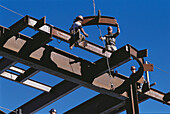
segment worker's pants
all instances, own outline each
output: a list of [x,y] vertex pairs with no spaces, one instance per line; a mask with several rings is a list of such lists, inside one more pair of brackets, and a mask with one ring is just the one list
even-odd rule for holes
[[106,45],[106,49],[107,49],[113,52],[117,50],[117,47],[114,45]]

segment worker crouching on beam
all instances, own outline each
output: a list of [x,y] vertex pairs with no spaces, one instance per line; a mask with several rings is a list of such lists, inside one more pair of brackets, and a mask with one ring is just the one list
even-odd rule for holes
[[[70,49],[71,49],[75,46],[79,45],[79,43],[85,39],[85,36],[87,37],[88,37],[88,35],[84,30],[82,27],[83,17],[84,16],[79,15],[81,16],[77,16],[76,19],[74,19],[73,23],[70,29],[70,34],[71,32],[72,36],[70,40]],[[80,31],[85,35],[84,37],[82,34],[80,32]]]

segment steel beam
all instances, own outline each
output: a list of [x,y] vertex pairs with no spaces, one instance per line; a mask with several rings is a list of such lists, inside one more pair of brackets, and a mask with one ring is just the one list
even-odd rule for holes
[[126,100],[126,108],[127,114],[139,114],[138,98],[137,91],[137,87],[136,82],[134,82],[129,85],[127,86],[129,86],[127,91],[128,95],[129,98]]
[[[66,114],[70,114],[74,113],[75,114],[80,113],[84,113],[84,111],[89,113],[93,113],[108,114],[115,114],[119,113],[123,111],[125,111],[126,107],[125,101],[118,101],[118,99],[105,95],[100,94],[83,103],[64,113]],[[140,103],[148,99],[149,99],[149,97],[142,93],[140,93],[138,94],[139,102]]]
[[[20,33],[20,38],[17,38],[17,40],[15,40],[16,36],[12,36],[11,38],[6,38],[8,39],[2,47],[0,47],[0,55],[24,64],[31,67],[35,68],[35,69],[43,71],[51,74],[65,79],[81,85],[96,91],[116,97],[120,99],[126,99],[126,98],[116,93],[97,87],[86,81],[85,80],[88,75],[85,75],[87,70],[90,71],[91,66],[95,65],[94,64],[90,62],[73,55],[48,45],[41,46],[41,47],[35,50],[30,49],[32,50],[27,49],[30,53],[30,55],[25,56],[25,51],[20,52],[24,47],[28,40],[32,40],[32,38],[30,38],[21,34]],[[10,47],[14,47],[12,46],[15,45],[15,49]]]
[[147,95],[150,99],[151,98],[157,101],[161,102],[165,104],[170,105],[170,101],[166,102],[163,100],[163,99],[166,94],[162,92],[152,88],[149,88],[151,89],[143,94]]
[[89,17],[84,17],[82,25],[84,26],[91,25],[105,25],[116,26],[117,21],[116,20],[114,17],[102,16],[87,16]]
[[[47,33],[48,34],[52,36],[68,43],[69,43],[69,39],[71,38],[71,34],[65,31],[51,25],[46,23],[44,23],[44,25],[37,29],[36,26],[39,21],[38,19],[28,16],[28,26],[32,28],[36,28],[36,30]],[[104,47],[97,45],[91,42],[85,40],[85,42],[88,44],[85,46],[83,45],[84,41],[79,44],[79,47],[86,50],[98,55],[104,57],[110,57],[111,53],[111,51],[107,51],[104,53],[103,54]]]
[[12,66],[8,69],[10,70],[17,73],[22,74],[26,71],[25,70],[16,66]]
[[39,70],[33,68],[29,68],[29,69],[24,72],[24,73],[19,75],[16,79],[16,81],[21,82],[23,82],[30,78],[39,72]]
[[18,75],[12,73],[7,71],[4,71],[4,72],[0,74],[0,77],[2,77],[10,80],[13,81],[17,82],[24,85],[30,86],[30,87],[38,89],[42,91],[49,92],[51,90],[51,86],[49,86],[47,85],[34,80],[28,79],[26,81],[20,82],[16,81],[16,80],[18,76]]
[[[38,111],[52,103],[68,94],[77,89],[81,86],[80,85],[67,81],[65,81],[65,80],[61,82],[53,87],[52,88],[50,92],[45,92],[36,97],[30,101],[19,107],[16,109],[21,109],[23,114],[33,114]],[[16,114],[12,112],[11,112],[10,114]]]
[[15,61],[11,60],[8,59],[3,57],[4,58],[0,59],[0,73],[1,73],[8,69],[16,63]]
[[[98,94],[100,95],[98,95],[87,101],[72,109],[64,113],[65,114],[76,114],[80,113],[87,114],[87,113],[94,114],[100,114],[108,109],[112,108],[113,106],[117,106],[115,105],[122,103],[120,102],[124,102],[120,100],[106,95]],[[118,106],[114,108],[119,108],[119,106]]]

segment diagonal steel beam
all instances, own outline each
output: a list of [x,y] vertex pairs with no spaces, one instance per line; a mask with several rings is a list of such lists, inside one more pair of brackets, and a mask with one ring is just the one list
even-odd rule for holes
[[[16,109],[21,109],[23,114],[33,114],[38,111],[50,104],[54,102],[68,94],[77,89],[81,86],[80,85],[67,81],[66,82],[65,80],[61,82],[53,87],[52,88],[50,92],[45,92],[36,97],[30,101],[19,107]],[[12,111],[10,114],[14,114]]]

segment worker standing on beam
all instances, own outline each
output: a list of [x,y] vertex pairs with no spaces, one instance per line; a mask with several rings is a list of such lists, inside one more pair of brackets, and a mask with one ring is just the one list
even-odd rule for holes
[[105,51],[105,50],[109,50],[113,52],[117,50],[117,48],[115,44],[116,44],[115,41],[116,41],[116,37],[120,34],[119,24],[117,23],[116,22],[117,28],[117,32],[115,33],[111,33],[113,32],[113,28],[110,26],[107,28],[108,34],[106,34],[103,38],[102,36],[98,37],[102,40],[105,40],[106,46],[105,44],[105,48],[104,53]]
[[[142,75],[141,80],[140,78],[137,82],[137,89],[141,89],[145,80],[144,81],[144,77]],[[137,73],[136,72],[136,67],[135,66],[131,66],[132,75],[133,74]],[[131,78],[131,77],[130,76],[130,78]]]
[[[81,16],[77,16],[75,20],[74,18],[74,21],[70,29],[70,33],[72,34],[72,38],[70,40],[70,49],[71,49],[75,46],[79,45],[79,43],[85,39],[85,36],[88,37],[88,35],[84,30],[82,27],[83,17],[84,16],[79,15]],[[81,33],[80,35],[80,30],[84,35],[85,35],[84,37]]]

